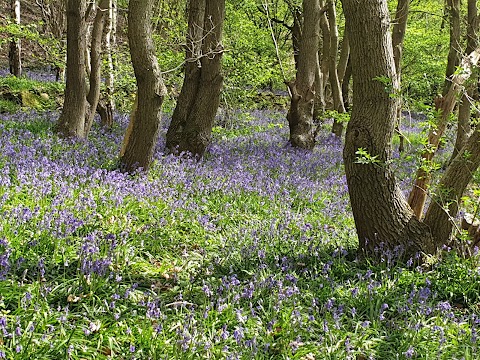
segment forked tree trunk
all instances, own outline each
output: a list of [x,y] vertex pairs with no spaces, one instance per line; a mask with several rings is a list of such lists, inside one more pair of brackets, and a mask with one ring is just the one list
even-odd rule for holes
[[[21,43],[19,38],[15,38],[10,41],[9,54],[9,63],[10,73],[19,78],[22,74],[21,49]],[[20,18],[21,14],[20,5],[20,0],[11,0],[11,7],[12,17],[15,24],[20,25]]]
[[320,12],[320,4],[319,0],[303,0],[303,12],[304,16],[300,49],[299,63],[297,72],[296,79],[287,83],[290,89],[292,95],[290,107],[287,116],[290,132],[290,142],[292,146],[307,149],[312,149],[315,144],[313,122],[313,117],[315,90],[315,77],[317,62],[317,57],[320,34],[320,24],[319,20]]
[[[390,165],[391,151],[391,141],[394,131],[397,100],[386,91],[384,82],[377,79],[390,79],[393,90],[398,90],[398,82],[396,77],[390,31],[390,22],[386,0],[342,0],[346,20],[347,32],[350,39],[354,94],[352,116],[347,128],[344,152],[344,162],[352,209],[357,230],[360,254],[375,255],[375,248],[387,248],[391,250],[404,251],[403,256],[411,256],[419,252],[433,253],[435,249],[431,235],[427,226],[416,219],[397,184]],[[360,148],[370,156],[364,161],[358,161]]]
[[[345,113],[345,111],[340,82],[339,77],[337,66],[337,62],[338,46],[339,42],[338,37],[338,29],[336,19],[336,15],[335,2],[331,1],[328,5],[328,12],[327,10],[330,32],[329,76],[333,100],[333,108],[340,114]],[[332,133],[339,137],[343,136],[344,124],[336,119],[335,118],[332,129]]]
[[[468,84],[466,91],[462,96],[461,102],[459,106],[457,133],[454,148],[450,162],[453,160],[465,144],[471,131],[470,121],[471,115],[471,103],[473,100],[474,90],[474,84]],[[477,46],[479,38],[478,34],[480,21],[479,22],[476,0],[468,0],[468,12],[467,19],[468,17],[467,32],[467,42],[466,53],[468,54],[472,52]]]
[[[406,31],[409,9],[410,0],[398,0],[392,33],[392,41],[394,60],[397,77],[400,86],[401,83],[401,65],[403,50],[403,44]],[[400,130],[400,127],[402,115],[402,99],[400,98],[397,106],[396,125],[396,132],[398,133],[400,142],[399,147],[399,152],[404,152],[404,147],[405,139]]]
[[211,132],[215,116],[219,105],[221,88],[223,84],[223,76],[221,72],[221,60],[223,52],[222,39],[223,25],[225,13],[225,0],[191,0],[190,5],[185,73],[185,79],[172,117],[172,121],[167,133],[167,149],[174,154],[188,153],[197,158],[201,158],[211,140]]
[[86,2],[82,0],[67,0],[67,61],[65,97],[63,109],[57,123],[57,130],[61,136],[70,137],[85,138],[85,133],[86,95],[87,87],[85,79],[85,61],[86,39],[86,25],[85,20]]
[[447,127],[449,117],[455,107],[456,101],[462,89],[462,85],[470,78],[473,69],[479,61],[480,57],[480,48],[478,48],[463,59],[460,66],[461,70],[454,75],[451,80],[451,85],[447,93],[444,97],[437,98],[436,102],[436,106],[439,115],[437,120],[436,127],[430,131],[426,148],[421,155],[423,166],[418,169],[413,187],[409,196],[409,203],[418,219],[422,217],[427,196],[427,192],[431,182],[431,173],[425,166],[429,166],[438,148],[439,143]]
[[104,29],[105,20],[109,7],[109,0],[100,0],[100,1],[97,7],[91,36],[90,57],[90,62],[89,91],[87,95],[87,100],[90,105],[87,114],[85,129],[86,134],[88,134],[93,123],[94,117],[97,111],[97,106],[99,106],[101,79],[102,42],[102,38]]
[[125,136],[120,162],[121,171],[132,172],[141,169],[146,172],[151,164],[154,151],[157,141],[161,118],[161,108],[166,91],[161,75],[155,52],[155,48],[152,37],[151,20],[154,0],[130,0],[128,8],[128,37],[132,62],[137,83],[137,92],[136,103],[131,115],[129,127]]
[[433,197],[432,201],[427,211],[424,221],[430,228],[436,242],[437,247],[441,248],[445,244],[449,243],[461,199],[467,186],[473,178],[473,175],[480,165],[480,129],[475,130],[459,153],[451,163],[440,181],[436,191],[437,195]]

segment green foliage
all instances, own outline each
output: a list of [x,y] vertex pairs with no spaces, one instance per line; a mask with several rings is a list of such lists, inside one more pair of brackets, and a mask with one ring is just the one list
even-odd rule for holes
[[57,109],[59,105],[60,97],[63,96],[64,84],[59,82],[47,82],[34,80],[24,77],[18,78],[14,76],[7,76],[0,78],[0,112],[13,112],[21,108],[40,110],[52,110]]

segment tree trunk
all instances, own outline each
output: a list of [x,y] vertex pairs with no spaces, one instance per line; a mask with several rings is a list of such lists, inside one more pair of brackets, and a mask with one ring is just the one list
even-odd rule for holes
[[302,20],[303,14],[297,9],[292,9],[293,19],[293,24],[291,28],[292,42],[294,54],[295,70],[298,71],[299,61],[300,43],[302,35]]
[[85,60],[86,38],[86,25],[85,21],[86,3],[82,0],[67,0],[67,76],[64,105],[60,116],[57,123],[57,130],[61,136],[70,137],[85,138],[86,92],[87,88],[85,80]]
[[346,111],[349,111],[350,105],[349,97],[350,95],[350,85],[349,87],[351,76],[352,78],[352,68],[350,56],[349,58],[344,77],[342,81],[342,97],[344,102],[344,106]]
[[116,11],[116,5],[115,0],[108,0],[108,23],[105,35],[105,52],[107,56],[107,70],[105,86],[106,84],[106,95],[104,108],[105,112],[100,111],[101,121],[102,126],[109,128],[113,125],[113,113],[115,108],[114,97],[115,85],[113,51],[114,44],[113,40],[116,16],[114,14]]
[[85,129],[85,133],[88,134],[91,128],[99,103],[100,96],[101,74],[102,46],[102,37],[104,29],[105,17],[109,9],[109,0],[100,0],[96,10],[96,15],[94,21],[91,37],[90,56],[90,62],[89,91],[87,95],[87,100],[90,106],[86,120]]
[[320,55],[317,51],[316,67],[315,72],[315,81],[314,85],[315,89],[314,108],[314,113],[313,117],[315,122],[319,120],[322,115],[325,111],[326,106],[324,86],[323,75],[321,67]]
[[[333,104],[334,110],[340,114],[345,113],[344,105],[337,67],[337,57],[339,40],[338,39],[338,29],[336,19],[336,13],[335,4],[333,1],[328,4],[328,10],[327,10],[330,32],[329,76],[333,100]],[[339,137],[343,136],[344,124],[336,119],[335,118],[332,129],[332,133]]]
[[188,153],[197,158],[201,158],[211,140],[211,132],[215,116],[219,105],[221,88],[223,84],[223,76],[221,72],[221,60],[223,52],[222,39],[223,24],[225,12],[225,0],[191,0],[190,4],[185,73],[185,79],[172,117],[172,121],[167,133],[167,149],[175,154]]
[[[320,60],[323,83],[322,85],[325,93],[325,90],[329,80],[329,61],[331,48],[330,47],[331,43],[330,38],[330,30],[327,16],[326,12],[321,14],[320,19],[321,36],[322,44]],[[325,5],[325,0],[320,0],[320,6],[323,8]]]
[[[401,84],[401,63],[403,51],[403,44],[406,31],[409,9],[410,0],[398,0],[392,35],[392,41],[394,60],[398,83]],[[396,117],[396,132],[398,133],[400,142],[399,147],[399,152],[404,152],[404,147],[405,139],[400,130],[400,127],[402,115],[402,99],[399,98]]]
[[[9,63],[10,73],[19,78],[22,74],[21,51],[21,43],[19,38],[15,38],[10,41],[9,54]],[[20,25],[20,14],[21,16],[20,7],[20,0],[11,0],[11,5],[12,17],[15,24]]]
[[[375,255],[375,249],[390,249],[396,253],[403,251],[403,256],[412,256],[419,252],[433,253],[435,249],[428,227],[416,219],[397,184],[390,166],[391,150],[391,141],[394,131],[397,100],[386,91],[384,82],[377,79],[390,79],[393,91],[399,89],[395,69],[390,31],[390,22],[386,0],[342,0],[346,21],[347,31],[351,45],[351,56],[353,71],[353,109],[352,116],[347,128],[344,152],[344,162],[352,209],[358,234],[360,254]],[[360,148],[370,156],[364,161],[358,161]]]
[[450,41],[448,59],[446,71],[446,79],[444,85],[442,96],[446,96],[448,92],[451,85],[451,79],[454,73],[460,62],[461,46],[461,35],[460,12],[460,0],[447,0],[446,4],[449,12],[450,24]]
[[418,219],[422,217],[427,195],[427,191],[431,181],[431,172],[424,168],[429,165],[438,148],[440,140],[446,129],[450,115],[455,107],[456,100],[462,89],[462,85],[470,78],[473,69],[480,59],[480,48],[478,48],[463,59],[461,65],[461,71],[459,71],[451,78],[451,85],[447,93],[444,97],[437,98],[436,103],[436,108],[438,111],[438,117],[436,127],[430,131],[428,138],[428,145],[421,155],[423,165],[418,169],[413,187],[409,196],[409,203]]
[[[465,92],[462,96],[461,102],[459,106],[457,133],[454,149],[450,162],[455,158],[458,153],[463,147],[471,131],[470,121],[471,113],[471,101],[473,100],[474,88],[474,84],[469,84]],[[468,17],[467,32],[467,42],[466,53],[468,54],[475,50],[478,44],[478,35],[479,27],[478,12],[476,0],[468,0],[468,12],[467,19]]]
[[424,221],[430,228],[436,242],[437,247],[441,248],[445,244],[449,242],[455,220],[464,191],[472,179],[473,175],[480,165],[480,129],[475,130],[459,153],[448,167],[445,173],[439,183],[438,187],[426,214]]
[[120,161],[121,170],[127,172],[133,172],[140,169],[147,171],[151,164],[155,146],[157,141],[161,118],[161,106],[166,93],[166,89],[163,82],[155,52],[151,28],[151,19],[154,0],[130,0],[128,7],[128,37],[132,62],[137,83],[137,90],[136,105],[132,112],[129,126],[132,131],[127,131],[124,141],[124,152],[121,156]]
[[314,86],[320,35],[320,24],[319,20],[320,10],[320,4],[319,0],[303,0],[303,12],[304,16],[301,43],[300,44],[299,65],[295,80],[288,82],[289,87],[292,95],[290,108],[287,115],[290,132],[290,142],[292,146],[307,149],[312,149],[315,144],[313,122],[313,117],[315,90]]

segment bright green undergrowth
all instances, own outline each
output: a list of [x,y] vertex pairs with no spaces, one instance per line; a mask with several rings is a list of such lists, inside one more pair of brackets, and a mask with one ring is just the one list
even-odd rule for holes
[[[202,164],[160,156],[149,175],[125,176],[102,169],[111,168],[123,128],[115,128],[113,135],[95,131],[89,143],[70,143],[52,135],[52,120],[32,115],[22,122],[4,121],[0,145],[5,156],[1,157],[2,182],[0,188],[0,276],[0,358],[15,359],[364,359],[477,359],[478,297],[480,289],[479,257],[463,259],[451,252],[442,261],[423,266],[395,264],[388,252],[379,252],[379,263],[357,260],[354,226],[342,177],[340,146],[319,146],[312,158],[281,145],[275,148],[274,166],[267,162],[270,152],[261,153],[270,141],[285,141],[275,137],[282,129],[279,116],[271,115],[271,126],[250,115],[241,115],[231,128],[215,127],[215,147]],[[298,182],[282,176],[297,171],[296,161],[307,167],[316,161],[320,164],[309,173],[298,174]],[[244,150],[256,163],[232,155],[246,143],[260,150]],[[233,150],[218,155],[213,151],[237,141]],[[273,190],[266,192],[259,184],[271,177]],[[309,191],[303,187],[309,178],[321,180]],[[221,156],[232,168],[214,165]],[[97,173],[83,164],[95,164]],[[215,184],[224,180],[224,188]]]

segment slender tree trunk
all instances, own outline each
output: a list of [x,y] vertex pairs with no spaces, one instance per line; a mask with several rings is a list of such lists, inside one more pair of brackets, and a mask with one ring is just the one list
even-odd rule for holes
[[[322,44],[320,60],[322,76],[323,80],[323,85],[324,93],[329,80],[329,63],[331,47],[330,34],[330,29],[328,20],[326,12],[321,14],[320,19],[321,36]],[[325,6],[325,0],[320,0],[320,5],[323,9]]]
[[[457,134],[453,153],[450,162],[455,158],[458,153],[463,147],[471,131],[470,121],[471,115],[471,101],[473,101],[474,87],[470,83],[462,96],[461,102],[459,108]],[[466,54],[468,54],[475,50],[478,45],[478,39],[479,25],[478,12],[476,0],[468,0],[468,8],[467,41]]]
[[314,110],[314,121],[318,121],[322,115],[325,111],[326,106],[325,95],[324,83],[323,78],[324,74],[322,72],[320,59],[320,55],[317,51],[316,67],[315,72],[315,81],[314,85],[315,89]]
[[85,138],[85,132],[86,96],[87,88],[85,78],[85,61],[86,39],[86,25],[85,21],[86,3],[82,0],[67,0],[67,76],[64,105],[60,116],[57,123],[57,129],[60,135],[67,137]]
[[[336,13],[335,4],[333,1],[328,4],[328,12],[327,10],[330,32],[330,45],[329,68],[329,77],[332,93],[334,110],[340,114],[345,113],[345,111],[341,88],[337,66],[337,57],[339,40],[338,39],[338,29],[336,19]],[[344,124],[336,119],[335,118],[332,129],[332,133],[339,137],[343,136]]]
[[342,83],[342,97],[344,102],[344,106],[346,111],[349,111],[350,105],[349,97],[350,87],[350,80],[352,76],[352,68],[350,56]]
[[438,247],[440,248],[449,242],[451,236],[454,223],[462,197],[468,184],[472,181],[473,175],[480,165],[480,128],[472,134],[458,154],[448,167],[445,173],[439,183],[436,193],[427,211],[424,221],[430,228]]
[[147,171],[151,164],[155,146],[157,141],[161,118],[161,108],[166,91],[161,75],[155,52],[155,48],[152,37],[151,22],[154,0],[130,0],[128,8],[128,37],[133,67],[137,83],[137,90],[136,105],[133,110],[130,120],[129,128],[124,139],[124,150],[120,160],[121,170],[127,172],[133,172],[139,169]]
[[[10,73],[19,78],[22,74],[21,51],[21,43],[19,37],[10,41],[9,55],[9,59]],[[20,25],[20,18],[21,14],[20,5],[20,0],[11,0],[11,8],[13,20],[15,24]]]
[[223,83],[223,76],[221,72],[221,60],[223,52],[222,39],[223,24],[225,12],[225,0],[191,0],[190,4],[185,73],[185,79],[172,117],[172,121],[167,133],[167,149],[175,154],[188,153],[197,158],[201,158],[211,140],[211,131],[220,100],[220,93]]
[[[401,65],[403,50],[403,44],[406,31],[409,9],[410,0],[398,0],[392,35],[392,41],[394,60],[397,77],[399,84],[401,84]],[[399,152],[404,152],[404,147],[405,139],[400,130],[400,127],[402,115],[402,100],[400,97],[398,104],[397,112],[396,116],[397,120],[396,127],[396,132],[398,133],[400,141],[399,148]]]
[[350,46],[348,37],[345,32],[344,35],[342,42],[342,45],[340,53],[340,56],[338,64],[338,68],[337,72],[338,74],[338,78],[341,84],[342,84],[345,77],[350,56]]
[[109,128],[113,125],[113,114],[115,107],[114,99],[115,83],[113,51],[114,42],[113,41],[114,32],[116,16],[114,14],[116,11],[116,0],[108,0],[108,23],[105,35],[105,52],[107,56],[107,62],[106,87],[105,112],[100,111],[102,126]]
[[303,14],[297,9],[292,9],[293,19],[293,24],[291,28],[292,37],[292,41],[294,54],[295,70],[298,71],[299,61],[300,43],[302,36],[302,22]]
[[446,96],[451,85],[451,79],[454,73],[460,62],[461,46],[460,4],[460,0],[446,0],[447,8],[449,12],[450,24],[450,42],[447,66],[446,71],[446,80],[444,84],[444,88],[441,96]]
[[87,95],[87,100],[90,106],[89,107],[88,115],[86,119],[85,129],[85,133],[88,134],[91,128],[99,103],[100,96],[101,76],[102,44],[102,37],[104,29],[105,20],[109,7],[109,0],[100,0],[96,10],[96,14],[92,30],[90,52],[90,62],[89,91]]
[[[385,90],[385,84],[375,79],[381,78],[390,79],[393,90],[399,89],[395,69],[390,31],[390,22],[386,0],[342,0],[346,21],[347,33],[350,38],[354,93],[352,116],[347,128],[344,152],[344,162],[351,203],[359,240],[360,254],[375,255],[375,248],[386,248],[397,252],[402,251],[404,256],[411,256],[419,252],[433,253],[435,249],[428,227],[416,219],[397,184],[390,166],[391,150],[391,141],[394,131],[397,100]],[[370,160],[358,163],[359,149],[369,154]]]
[[299,65],[295,80],[288,82],[289,87],[292,95],[290,108],[287,115],[290,131],[290,142],[292,146],[307,149],[312,149],[315,144],[313,124],[313,117],[315,90],[315,78],[318,48],[320,36],[320,24],[319,20],[320,12],[320,4],[319,0],[303,0],[303,12],[304,16],[301,42],[300,47]]
[[[451,81],[451,85],[446,95],[436,99],[436,105],[439,115],[436,126],[429,134],[428,139],[428,144],[425,151],[421,155],[422,159],[422,163],[428,166],[431,162],[438,148],[440,140],[446,129],[450,115],[455,107],[456,100],[462,89],[462,85],[469,79],[472,73],[472,69],[476,66],[480,58],[480,48],[478,48],[463,59],[460,66],[462,70],[453,75]],[[431,173],[423,166],[418,169],[413,187],[409,197],[409,203],[413,210],[417,218],[421,219],[423,212],[427,196],[427,191],[430,185],[431,179]]]

